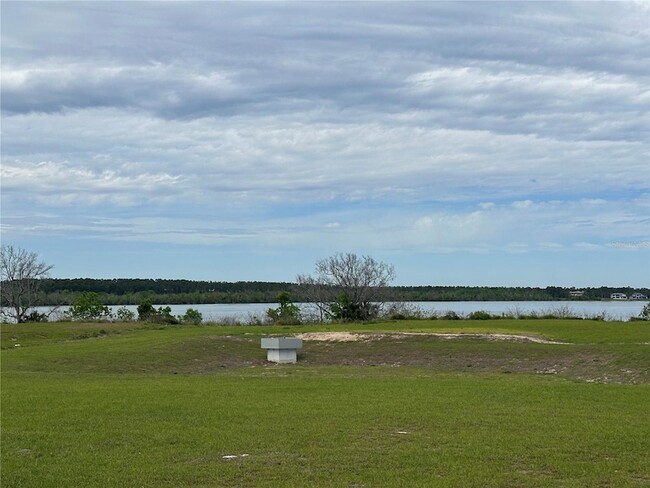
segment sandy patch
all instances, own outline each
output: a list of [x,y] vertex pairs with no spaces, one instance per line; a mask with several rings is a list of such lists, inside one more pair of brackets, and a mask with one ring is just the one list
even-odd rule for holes
[[312,333],[307,333],[297,334],[296,337],[306,341],[344,342],[352,342],[369,341],[377,338],[378,334],[366,334],[343,332],[316,332]]
[[548,340],[533,336],[511,334],[493,333],[436,333],[414,332],[388,333],[362,333],[340,332],[315,332],[298,334],[295,336],[306,341],[347,342],[367,342],[387,338],[393,338],[397,339],[414,336],[422,336],[435,337],[443,340],[464,339],[482,339],[490,341],[523,342],[530,342],[544,344],[569,344],[567,343]]

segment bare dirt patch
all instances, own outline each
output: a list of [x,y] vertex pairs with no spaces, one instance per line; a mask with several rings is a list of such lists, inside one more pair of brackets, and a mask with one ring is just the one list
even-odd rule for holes
[[[444,372],[472,372],[521,373],[545,375],[555,375],[580,381],[604,383],[648,383],[649,371],[628,355],[622,356],[596,345],[558,343],[534,336],[512,334],[387,332],[375,333],[335,332],[309,332],[295,335],[304,341],[303,346],[298,352],[298,364],[304,366],[418,367]],[[260,348],[260,336],[223,336],[215,335],[188,340],[169,347],[165,352],[164,370],[185,374],[207,374],[227,370],[255,367],[279,367],[266,361],[266,352]],[[153,362],[151,366],[160,371],[161,363]]]
[[649,377],[647,368],[642,368],[634,358],[624,358],[598,345],[572,344],[548,340],[537,336],[490,333],[429,333],[409,332],[389,333],[315,332],[296,335],[305,341],[302,349],[299,353],[299,363],[310,366],[325,365],[412,367],[421,367],[440,371],[518,373],[546,375],[555,375],[582,381],[602,383],[646,383]]
[[340,332],[315,332],[298,334],[295,336],[306,341],[345,342],[368,342],[381,339],[392,338],[398,339],[407,337],[420,336],[433,337],[444,340],[465,339],[481,339],[489,341],[495,341],[516,342],[520,343],[527,342],[542,344],[569,344],[564,342],[552,341],[538,337],[526,335],[505,334],[497,333],[424,333],[413,332],[391,333],[362,333]]

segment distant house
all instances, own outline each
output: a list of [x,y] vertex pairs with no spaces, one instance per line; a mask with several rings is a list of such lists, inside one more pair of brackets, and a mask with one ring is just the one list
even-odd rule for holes
[[640,293],[635,293],[630,296],[631,301],[632,300],[647,300],[648,298],[647,296]]
[[609,297],[613,300],[627,300],[627,295],[623,293],[612,293]]
[[572,298],[580,298],[584,296],[584,290],[572,290],[570,291],[569,292],[569,297]]

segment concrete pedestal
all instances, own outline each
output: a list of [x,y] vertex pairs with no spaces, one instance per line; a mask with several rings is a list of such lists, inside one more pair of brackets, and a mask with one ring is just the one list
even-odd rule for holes
[[297,363],[297,349],[302,348],[302,340],[297,338],[289,337],[272,337],[270,338],[262,338],[261,343],[261,347],[267,350],[267,361],[283,364],[286,363]]

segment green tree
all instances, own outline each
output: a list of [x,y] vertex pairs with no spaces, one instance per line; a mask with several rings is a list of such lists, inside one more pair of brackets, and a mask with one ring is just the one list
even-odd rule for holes
[[156,313],[156,311],[149,299],[143,299],[137,308],[138,316],[138,320],[143,321],[147,320]]
[[92,321],[108,319],[112,313],[108,306],[102,304],[97,293],[93,292],[82,292],[75,300],[68,313],[72,318],[73,320]]
[[277,299],[279,307],[275,309],[271,308],[267,310],[267,315],[273,323],[289,325],[301,323],[300,308],[292,302],[291,296],[289,292],[283,291],[277,295]]

